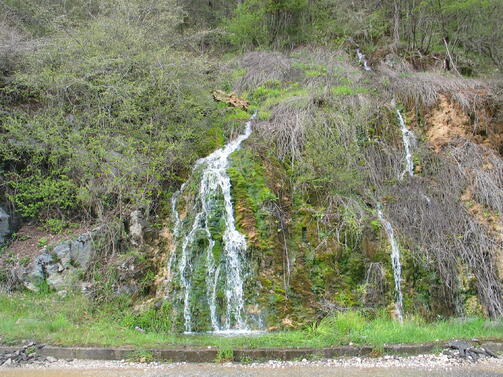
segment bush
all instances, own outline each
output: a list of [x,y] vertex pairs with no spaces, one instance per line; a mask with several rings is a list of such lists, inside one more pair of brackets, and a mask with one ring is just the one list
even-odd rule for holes
[[[176,7],[170,7],[171,1],[125,3],[116,0],[101,10],[102,15],[68,34],[56,34],[49,44],[26,58],[26,70],[18,75],[3,91],[6,105],[22,105],[8,113],[1,114],[0,139],[0,168],[6,177],[7,193],[16,204],[23,216],[47,218],[77,215],[81,218],[111,216],[124,217],[133,208],[152,204],[165,188],[178,182],[196,159],[215,148],[204,136],[213,116],[225,111],[216,107],[210,96],[211,77],[207,76],[207,61],[167,47],[165,43],[176,38],[175,29],[180,16]],[[215,129],[215,135],[222,134],[222,130]]]
[[19,31],[7,23],[0,20],[0,84],[1,86],[3,76],[9,74],[15,67],[18,63],[19,55],[22,49],[22,36]]
[[358,333],[364,329],[367,325],[367,321],[361,313],[353,311],[349,311],[347,312],[341,312],[334,315],[323,318],[317,327],[316,332],[321,335],[333,334],[342,337],[349,337],[352,332]]
[[237,9],[234,16],[228,23],[227,27],[229,31],[233,33],[232,40],[236,46],[245,47],[270,46],[286,46],[291,47],[302,42],[307,40],[309,25],[310,8],[307,0],[249,0],[243,2]]

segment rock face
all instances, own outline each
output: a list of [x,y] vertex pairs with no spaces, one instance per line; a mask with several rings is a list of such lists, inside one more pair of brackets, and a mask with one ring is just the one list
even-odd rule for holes
[[8,202],[0,202],[0,247],[4,244],[6,240],[6,236],[7,236],[17,231],[21,225],[21,219],[19,215],[13,210],[12,206],[10,206]]
[[139,246],[143,243],[144,237],[144,229],[146,225],[143,212],[140,210],[136,210],[130,213],[130,218],[129,231],[131,244],[134,246]]
[[228,104],[231,106],[240,108],[243,110],[247,110],[249,105],[247,101],[243,99],[238,97],[234,92],[230,93],[225,93],[224,91],[220,90],[216,90],[212,93],[215,101],[219,102],[223,102]]
[[9,235],[11,233],[10,224],[10,220],[9,222],[10,217],[6,211],[1,207],[0,208],[0,246],[3,245],[3,244],[5,240],[5,236]]
[[75,239],[62,242],[57,245],[52,249],[44,248],[41,254],[36,257],[26,268],[22,268],[17,271],[17,277],[25,287],[33,291],[38,291],[45,281],[53,290],[60,291],[74,287],[79,284],[80,278],[89,268],[98,248],[98,245],[103,238],[104,233],[100,227],[89,232],[82,234]]

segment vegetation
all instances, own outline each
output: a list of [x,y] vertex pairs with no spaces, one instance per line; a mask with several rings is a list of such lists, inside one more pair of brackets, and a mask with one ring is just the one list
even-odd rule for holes
[[[21,215],[30,218],[68,217],[87,218],[122,218],[132,208],[148,205],[162,195],[163,190],[179,180],[190,167],[195,159],[216,148],[211,139],[202,138],[206,131],[214,126],[213,119],[223,116],[224,110],[215,108],[210,96],[212,77],[204,72],[208,62],[170,48],[168,36],[176,28],[177,12],[169,2],[158,2],[145,13],[142,2],[126,5],[118,2],[103,10],[101,16],[73,29],[71,34],[60,32],[53,36],[47,46],[25,57],[23,72],[2,89],[4,106],[14,106],[1,115],[2,128],[0,158],[7,197],[15,203]],[[216,128],[212,132],[221,134],[224,130]],[[16,109],[14,104],[24,104]]]
[[[220,362],[232,358],[232,347],[289,345],[322,346],[352,343],[380,346],[388,342],[428,341],[456,337],[501,337],[503,329],[499,320],[488,322],[477,314],[494,319],[503,317],[503,291],[500,272],[503,159],[502,113],[503,85],[499,77],[503,68],[503,3],[499,0],[338,0],[242,0],[238,1],[112,0],[26,1],[0,0],[0,203],[51,235],[80,224],[107,225],[108,241],[81,279],[92,282],[88,297],[71,294],[59,299],[45,281],[38,289],[48,295],[9,292],[0,296],[0,336],[11,343],[35,333],[36,340],[58,344],[134,344],[147,347],[162,343],[218,346]],[[260,112],[251,136],[231,158],[230,176],[238,229],[248,237],[246,310],[265,323],[272,333],[248,338],[187,337],[171,334],[183,328],[178,281],[168,288],[166,268],[174,240],[170,199],[191,174],[195,161],[220,147],[237,134],[253,111]],[[375,212],[379,204],[395,231],[402,256],[404,306],[407,320],[401,326],[392,320],[394,293],[388,241]],[[30,268],[34,253],[0,245],[0,284],[11,290],[20,286],[16,268]],[[210,330],[205,299],[207,262],[201,258],[195,262],[193,300],[197,330]],[[395,109],[399,108],[418,139],[413,148],[414,176],[403,175],[404,153]],[[211,98],[213,89],[234,92],[250,103],[247,109],[232,108]],[[127,233],[133,210],[144,214],[145,243],[133,243]],[[221,198],[217,198],[210,225],[218,258],[222,245]],[[182,217],[188,216],[198,190],[190,179],[178,206]],[[367,54],[373,72],[362,70],[355,55],[356,47]],[[139,287],[129,298],[122,296],[120,288],[129,278]],[[52,248],[46,235],[38,237],[37,248]],[[140,352],[133,359],[148,359],[148,354]],[[144,335],[133,330],[136,326],[147,331]]]
[[313,41],[324,44],[335,45],[344,43],[348,39],[374,49],[386,41],[394,44],[394,48],[404,51],[413,61],[419,61],[423,55],[444,51],[450,55],[446,61],[448,68],[458,72],[473,73],[473,65],[480,66],[484,61],[493,63],[501,69],[503,61],[500,53],[503,39],[501,32],[501,21],[497,15],[503,9],[499,0],[457,0],[441,1],[421,0],[355,1],[301,0],[244,0],[237,8],[234,16],[228,23],[228,30],[232,33],[231,40],[234,44],[241,47],[262,47],[271,46],[290,47]]
[[[175,335],[152,328],[143,333],[137,331],[133,328],[143,323],[130,321],[125,297],[112,305],[98,306],[87,298],[78,295],[62,298],[54,294],[40,296],[17,294],[9,297],[0,295],[0,329],[4,342],[14,344],[25,338],[56,345],[98,345],[107,346],[132,345],[143,348],[184,345],[214,346],[219,348],[219,361],[225,361],[231,356],[233,348],[242,347],[258,348],[263,347],[324,347],[347,344],[351,342],[358,345],[370,345],[378,347],[390,343],[426,342],[459,338],[491,338],[501,339],[503,335],[503,325],[500,321],[490,322],[478,317],[474,317],[463,320],[449,320],[426,323],[421,319],[416,317],[408,318],[401,326],[383,313],[375,317],[368,318],[357,312],[345,312],[326,319],[301,331],[276,332],[244,337],[223,337],[207,335]],[[148,359],[150,355],[144,350],[131,355],[132,360]]]

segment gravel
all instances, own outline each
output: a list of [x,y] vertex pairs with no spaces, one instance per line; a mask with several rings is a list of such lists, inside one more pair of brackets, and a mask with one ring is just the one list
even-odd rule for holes
[[[421,355],[409,357],[387,356],[376,358],[353,357],[323,360],[278,361],[256,362],[246,364],[240,363],[204,364],[209,368],[215,367],[222,368],[258,369],[262,368],[273,369],[279,369],[305,367],[314,368],[322,367],[361,368],[396,368],[419,369],[444,369],[448,370],[454,367],[474,365],[470,361],[449,355],[442,354],[440,355]],[[19,367],[33,369],[45,369],[49,368],[62,369],[131,369],[154,370],[163,370],[180,367],[188,363],[164,363],[158,362],[142,363],[125,361],[71,360],[58,360],[48,357],[43,360],[38,360],[28,364],[1,365],[0,369]],[[503,368],[503,359],[486,358],[478,361],[476,365]]]

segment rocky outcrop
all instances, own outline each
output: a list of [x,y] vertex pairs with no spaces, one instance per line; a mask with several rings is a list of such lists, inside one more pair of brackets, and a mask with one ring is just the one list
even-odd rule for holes
[[10,222],[9,220],[10,218],[9,214],[1,207],[0,208],[0,246],[4,244],[5,240],[5,237],[11,233]]
[[19,215],[14,211],[11,205],[7,202],[0,202],[0,246],[6,243],[6,237],[17,231],[21,225],[21,219]]
[[81,278],[89,268],[97,252],[99,245],[103,238],[104,233],[102,228],[97,228],[89,232],[82,234],[73,240],[69,240],[59,243],[53,249],[45,247],[37,257],[26,267],[21,267],[16,271],[16,275],[20,282],[28,289],[37,292],[45,281],[49,287],[57,291],[62,291],[81,286],[80,281]]
[[[430,143],[434,148],[436,152],[440,152],[447,144],[451,143],[458,138],[469,140],[477,144],[493,150],[496,154],[501,154],[503,149],[503,123],[500,121],[494,121],[486,109],[479,109],[472,114],[462,108],[460,104],[449,98],[445,95],[440,95],[436,105],[425,117],[425,123],[427,127],[426,135]],[[483,98],[484,94],[480,92],[480,96]]]
[[227,93],[221,90],[215,90],[212,94],[215,101],[227,103],[228,105],[246,110],[248,109],[249,103],[245,100],[237,96],[234,92],[230,93]]
[[139,209],[131,212],[130,216],[129,229],[130,241],[133,246],[139,246],[143,243],[144,239],[144,229],[147,225],[144,214],[142,210]]

